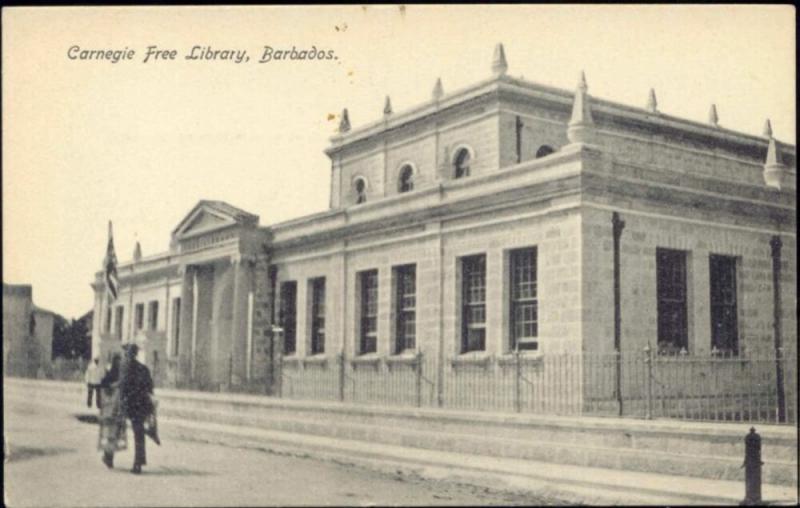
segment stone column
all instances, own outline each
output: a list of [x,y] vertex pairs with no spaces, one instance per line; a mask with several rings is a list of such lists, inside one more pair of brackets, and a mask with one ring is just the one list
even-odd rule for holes
[[181,266],[178,271],[182,276],[180,328],[178,338],[178,385],[186,385],[191,378],[192,346],[193,341],[194,317],[195,304],[194,299],[194,267],[190,266]]
[[247,371],[247,340],[246,321],[247,297],[249,288],[246,278],[246,268],[242,266],[242,260],[238,256],[231,259],[233,281],[232,314],[231,339],[232,371],[232,385],[239,385],[246,379]]

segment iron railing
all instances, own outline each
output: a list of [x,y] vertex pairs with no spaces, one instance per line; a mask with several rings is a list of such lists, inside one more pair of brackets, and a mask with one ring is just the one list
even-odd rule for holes
[[[356,403],[548,414],[625,416],[643,418],[669,418],[686,420],[797,423],[797,357],[795,351],[759,353],[689,355],[684,352],[672,355],[657,354],[646,348],[629,354],[567,353],[546,354],[466,355],[447,358],[440,366],[435,356],[422,353],[392,357],[373,356],[346,358],[340,354],[321,358],[285,359],[280,362],[280,396],[295,399],[338,400]],[[784,405],[781,413],[779,392],[782,388]],[[782,372],[782,385],[778,386],[778,366]]]

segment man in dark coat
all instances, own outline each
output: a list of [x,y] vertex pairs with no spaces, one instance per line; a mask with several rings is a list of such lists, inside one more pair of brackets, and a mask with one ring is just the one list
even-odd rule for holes
[[126,350],[127,366],[120,387],[120,393],[123,411],[131,421],[134,435],[135,447],[135,457],[132,472],[136,474],[141,474],[141,466],[146,465],[145,440],[145,434],[144,423],[146,419],[153,411],[151,396],[153,392],[153,382],[148,368],[137,360],[138,348],[137,344],[129,344]]

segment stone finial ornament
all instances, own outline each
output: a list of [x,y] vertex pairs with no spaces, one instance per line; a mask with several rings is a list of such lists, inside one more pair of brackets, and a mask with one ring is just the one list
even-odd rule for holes
[[588,88],[584,72],[581,71],[579,82],[575,93],[571,117],[567,131],[567,136],[571,143],[589,143],[592,141],[594,132],[594,123],[591,109],[590,98],[588,94]]
[[383,111],[383,114],[386,116],[391,115],[393,112],[390,97],[387,95],[385,99],[385,103]]
[[769,119],[766,119],[763,129],[763,136],[767,138],[772,138],[773,135],[772,130],[771,123]]
[[137,240],[135,244],[133,255],[133,261],[136,262],[140,261],[142,257],[142,252],[140,244],[141,243]]
[[345,107],[342,112],[340,122],[338,127],[339,133],[344,133],[348,132],[351,128],[348,111]]
[[649,91],[648,100],[646,106],[647,110],[652,113],[657,113],[658,111],[657,107],[658,105],[655,92],[652,87]]
[[780,156],[777,144],[770,131],[769,143],[763,173],[764,180],[766,185],[780,190],[783,184],[786,175],[787,169],[785,165],[781,163]]
[[444,94],[441,78],[437,78],[437,80],[433,89],[432,96],[434,101],[438,101],[441,99]]
[[492,63],[492,73],[497,77],[504,75],[507,72],[508,66],[504,50],[504,47],[502,43],[498,43],[495,47],[494,52]]
[[709,111],[708,122],[710,124],[716,127],[719,127],[719,119],[716,106],[715,104],[712,104]]

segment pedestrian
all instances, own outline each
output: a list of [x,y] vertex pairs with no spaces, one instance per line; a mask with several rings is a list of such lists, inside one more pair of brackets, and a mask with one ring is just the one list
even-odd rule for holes
[[103,393],[103,403],[100,410],[100,430],[98,444],[98,448],[103,451],[103,463],[109,468],[113,468],[114,452],[127,449],[126,423],[125,416],[122,410],[120,399],[120,382],[122,375],[121,356],[118,352],[112,356],[112,366],[102,379],[100,383]]
[[137,360],[137,356],[139,349],[136,344],[129,344],[126,350],[127,363],[120,390],[123,410],[126,416],[130,419],[134,434],[135,452],[134,464],[131,473],[140,474],[142,465],[146,465],[145,436],[145,420],[153,413],[153,403],[151,397],[153,393],[153,382],[148,368]]
[[99,364],[99,358],[94,358],[87,368],[85,375],[85,379],[87,386],[87,407],[91,408],[93,395],[95,393],[95,403],[98,410],[101,406],[101,395],[100,384],[104,373]]

